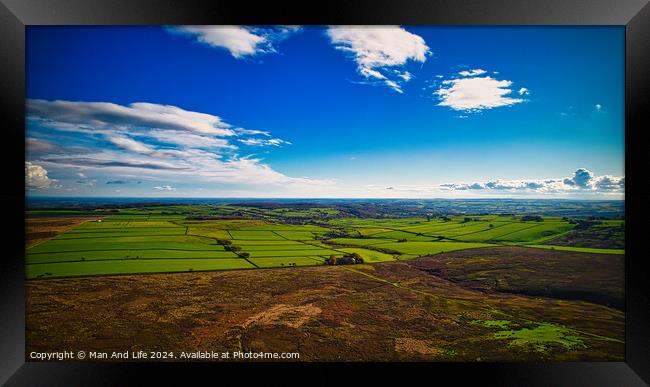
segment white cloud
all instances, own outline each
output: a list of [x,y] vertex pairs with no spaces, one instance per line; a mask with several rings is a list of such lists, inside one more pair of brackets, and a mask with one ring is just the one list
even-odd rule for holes
[[468,70],[459,72],[458,74],[465,77],[470,76],[474,76],[481,75],[486,73],[486,71],[482,69],[475,69],[473,70]]
[[152,130],[145,135],[154,138],[159,141],[171,144],[181,145],[186,147],[207,148],[223,148],[236,149],[237,147],[229,143],[227,139],[211,137],[207,136],[184,132],[171,130]]
[[[405,65],[409,61],[419,62],[423,63],[430,54],[429,48],[422,37],[411,33],[398,26],[329,26],[327,34],[335,48],[344,52],[351,54],[357,65],[358,72],[367,79],[374,79],[380,81],[398,92],[402,93],[401,84],[411,79],[411,74],[407,72],[390,72],[391,68]],[[391,79],[394,75],[397,79]]]
[[176,188],[169,185],[165,185],[163,186],[158,186],[154,187],[154,189],[162,191],[172,191],[176,190]]
[[578,168],[570,178],[564,178],[563,183],[569,186],[581,189],[611,191],[623,191],[625,186],[625,178],[608,175],[596,176],[590,171],[584,168]]
[[92,154],[82,153],[84,154],[73,153],[62,155],[45,155],[39,159],[41,164],[65,169],[77,169],[81,168],[85,170],[101,169],[114,171],[122,173],[130,169],[137,173],[143,171],[185,171],[190,169],[182,163],[177,164],[163,160],[157,159],[148,155],[134,155],[127,152],[102,150],[97,150]]
[[407,71],[403,71],[405,72],[397,72],[397,76],[401,78],[406,82],[407,82],[413,78],[411,77],[413,77],[411,73]]
[[529,95],[530,93],[528,89],[524,87],[523,87],[521,88],[520,88],[518,92],[520,96],[521,95]]
[[242,143],[251,146],[280,146],[284,144],[291,145],[291,143],[287,141],[277,138],[265,139],[253,138],[249,138],[251,139],[246,139],[238,140]]
[[187,26],[171,27],[167,30],[196,37],[197,41],[212,47],[222,48],[228,50],[233,57],[239,59],[249,56],[251,57],[260,54],[272,52],[276,52],[275,44],[301,29],[296,26],[284,26],[272,28],[262,28],[239,26],[234,26]]
[[600,104],[596,104],[595,107],[596,110],[600,110],[602,109],[602,105]]
[[[33,156],[40,166],[65,174],[71,170],[82,173],[93,172],[93,176],[101,176],[112,181],[119,179],[125,180],[146,178],[152,181],[176,182],[198,181],[255,186],[275,185],[279,187],[317,187],[334,183],[327,180],[290,177],[274,170],[261,159],[235,153],[239,149],[232,142],[236,141],[249,145],[275,147],[291,143],[285,140],[273,137],[266,131],[237,128],[225,123],[217,116],[184,110],[177,107],[141,103],[124,106],[108,103],[100,103],[37,100],[28,102],[28,132],[34,126],[62,132],[61,139],[74,139],[75,146],[57,147],[56,151],[45,151]],[[209,128],[218,129],[217,133],[207,133]],[[106,141],[114,144],[116,148],[106,147]],[[193,124],[204,125],[199,131]]]
[[105,138],[110,142],[119,147],[126,150],[144,154],[149,154],[153,152],[153,149],[145,144],[142,143],[125,136],[119,135],[109,135]]
[[476,190],[489,191],[524,191],[542,193],[565,193],[588,192],[614,192],[623,193],[625,186],[625,178],[608,175],[596,176],[590,171],[584,168],[580,168],[575,171],[571,177],[560,179],[513,180],[497,180],[484,182],[464,183],[452,183],[439,185],[443,190],[460,191]]
[[563,183],[571,186],[575,186],[583,188],[588,188],[593,184],[594,178],[594,174],[590,171],[584,168],[580,168],[575,171],[572,177],[563,179]]
[[525,101],[524,99],[508,97],[513,91],[510,87],[513,82],[509,80],[499,80],[495,79],[490,76],[482,77],[470,77],[451,79],[443,81],[441,87],[434,93],[440,98],[439,106],[446,106],[458,111],[478,111],[517,104]]
[[236,128],[235,130],[237,134],[244,135],[261,135],[265,136],[270,137],[271,135],[268,131],[254,130],[240,128]]
[[111,132],[133,128],[147,128],[181,130],[207,135],[232,136],[236,133],[231,129],[231,125],[224,122],[217,116],[185,110],[175,106],[138,102],[126,106],[105,102],[86,102],[57,100],[53,101],[31,99],[27,101],[28,118],[39,120],[44,124],[51,126],[55,126],[60,130],[83,131],[91,131],[100,132],[105,129]]
[[624,190],[625,186],[625,177],[616,177],[609,175],[605,175],[596,178],[593,185],[596,189],[604,191],[619,191]]
[[48,178],[48,171],[40,165],[33,163],[29,161],[25,161],[25,169],[26,185],[28,189],[39,189],[54,188],[58,188],[57,180]]

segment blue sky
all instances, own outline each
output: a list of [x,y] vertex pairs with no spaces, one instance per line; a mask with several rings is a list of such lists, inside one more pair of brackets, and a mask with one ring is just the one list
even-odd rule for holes
[[412,26],[352,27],[259,26],[258,27],[27,27],[27,186],[29,195],[70,196],[279,197],[519,197],[622,198],[624,190],[624,29],[620,27],[434,27]]

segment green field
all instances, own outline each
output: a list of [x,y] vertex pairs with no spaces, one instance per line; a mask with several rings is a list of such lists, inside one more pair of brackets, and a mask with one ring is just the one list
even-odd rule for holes
[[[409,259],[445,252],[499,245],[526,245],[531,247],[572,251],[622,254],[624,250],[552,245],[553,238],[569,234],[576,225],[556,217],[547,217],[540,221],[523,221],[511,216],[486,215],[469,217],[453,216],[445,219],[405,218],[366,218],[344,217],[315,221],[291,222],[292,218],[333,216],[338,214],[338,210],[323,208],[297,209],[281,208],[269,210],[247,206],[182,206],[154,206],[136,209],[81,211],[44,210],[33,212],[31,216],[49,216],[53,218],[74,215],[101,216],[101,220],[89,220],[27,250],[26,261],[28,278],[190,271],[320,265],[329,257],[358,253],[367,263]],[[253,214],[256,219],[232,219],[228,214]],[[621,226],[622,221],[605,221],[597,227]],[[216,213],[227,218],[210,219]],[[223,247],[224,240],[229,241],[231,247]]]
[[[415,241],[401,242],[388,242],[376,244],[364,244],[361,238],[355,245],[363,247],[364,246],[377,250],[384,250],[399,253],[401,259],[403,255],[418,256],[422,256],[451,251],[491,246],[490,244],[480,243],[450,242],[419,242]],[[340,244],[341,240],[332,240]]]
[[371,263],[376,262],[391,261],[396,260],[395,255],[387,254],[382,252],[359,248],[342,248],[341,251],[345,251],[347,253],[356,253],[360,255],[364,260],[364,262],[368,262]]
[[148,260],[98,261],[33,264],[26,265],[26,278],[55,277],[117,274],[146,273],[179,272],[255,268],[248,262],[241,259],[154,259]]

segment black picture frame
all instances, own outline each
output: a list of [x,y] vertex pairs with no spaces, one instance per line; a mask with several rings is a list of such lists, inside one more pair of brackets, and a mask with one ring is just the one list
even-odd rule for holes
[[[546,385],[633,386],[650,384],[650,299],[648,290],[649,276],[643,252],[643,218],[648,219],[648,194],[643,187],[645,151],[642,132],[649,127],[643,114],[650,104],[650,5],[644,0],[399,0],[319,0],[299,3],[280,0],[261,2],[225,0],[202,1],[138,0],[0,0],[0,105],[5,146],[1,154],[5,180],[0,192],[6,217],[0,277],[0,382],[11,386],[62,385],[126,385],[144,375],[171,382],[177,380],[185,383],[196,377],[229,373],[244,381],[256,376],[284,383],[294,381],[320,385],[328,379],[342,379],[341,371],[352,369],[357,377],[408,380],[405,373],[413,372],[439,380],[452,380],[456,383],[471,380],[502,385]],[[25,108],[25,26],[32,25],[126,25],[178,24],[372,24],[491,25],[624,25],[626,30],[626,79],[625,84],[626,112],[626,277],[626,349],[624,362],[520,363],[478,363],[294,364],[286,365],[252,363],[236,364],[151,364],[43,363],[25,362],[24,228],[16,225],[24,224],[25,202],[24,170]],[[305,376],[297,379],[295,372]]]

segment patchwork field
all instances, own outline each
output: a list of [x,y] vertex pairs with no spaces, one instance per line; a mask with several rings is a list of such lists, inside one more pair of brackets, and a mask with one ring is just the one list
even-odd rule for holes
[[301,361],[520,361],[623,360],[624,351],[623,278],[624,258],[624,220],[573,219],[548,216],[495,215],[423,217],[355,216],[367,206],[331,208],[287,207],[274,203],[260,206],[198,205],[151,206],[90,210],[41,210],[28,213],[26,261],[27,291],[27,352],[65,350],[103,351],[236,351],[299,352]]
[[[228,213],[247,212],[266,215],[264,219],[210,218],[208,209],[198,206],[159,207],[152,206],[141,209],[125,209],[96,212],[102,216],[90,216],[87,210],[80,212],[52,210],[49,217],[41,217],[46,211],[41,211],[28,218],[28,241],[26,259],[27,278],[42,278],[139,273],[182,272],[315,265],[324,265],[328,258],[356,254],[368,263],[403,260],[447,252],[499,245],[525,245],[537,248],[602,253],[622,254],[624,250],[571,246],[567,241],[578,238],[595,238],[583,230],[574,230],[576,224],[556,217],[546,217],[535,222],[511,216],[486,215],[471,217],[456,216],[430,219],[422,218],[333,218],[325,221],[307,220],[294,225],[289,220],[295,216],[323,216],[336,215],[337,211],[320,208],[291,211],[282,208],[269,210],[245,207],[235,211],[235,207],[221,206],[209,208]],[[602,233],[623,227],[621,221],[609,221],[593,232]],[[608,245],[620,246],[615,240]],[[276,220],[283,215],[284,222]]]

